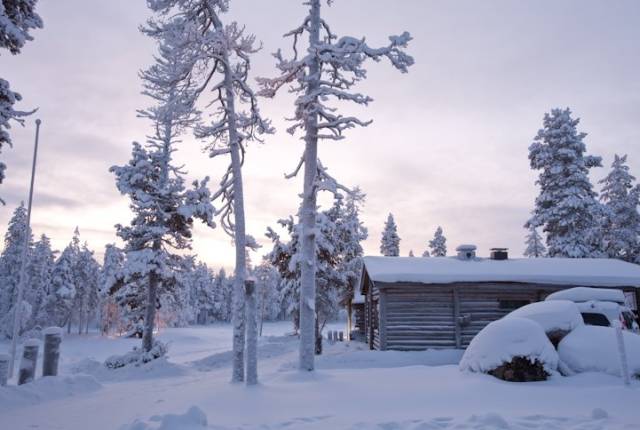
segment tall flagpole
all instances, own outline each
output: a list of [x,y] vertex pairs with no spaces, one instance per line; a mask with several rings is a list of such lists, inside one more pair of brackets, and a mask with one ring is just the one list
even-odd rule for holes
[[36,119],[36,132],[32,168],[27,213],[27,220],[25,240],[19,276],[18,290],[16,303],[14,307],[14,312],[13,331],[11,347],[11,359],[9,369],[9,377],[12,377],[14,373],[14,367],[16,359],[17,341],[19,335],[21,311],[26,273],[27,260],[31,234],[30,224],[34,185],[39,137],[39,132],[41,123],[41,119]]

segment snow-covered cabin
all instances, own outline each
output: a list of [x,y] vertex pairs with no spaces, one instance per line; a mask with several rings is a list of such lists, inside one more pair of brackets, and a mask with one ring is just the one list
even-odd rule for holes
[[613,259],[581,259],[545,258],[509,259],[502,253],[492,253],[492,258],[477,258],[474,253],[462,252],[456,257],[411,258],[407,257],[364,257],[359,292],[365,299],[364,314],[366,339],[371,349],[388,350],[420,350],[430,348],[465,348],[476,334],[489,323],[526,304],[542,300],[551,293],[576,286],[615,288],[625,291],[631,298],[632,307],[640,302],[640,266]]

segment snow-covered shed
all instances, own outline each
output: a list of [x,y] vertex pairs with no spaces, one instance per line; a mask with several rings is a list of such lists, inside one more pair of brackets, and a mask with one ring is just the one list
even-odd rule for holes
[[456,257],[413,258],[409,257],[365,257],[360,282],[360,292],[365,298],[365,329],[367,341],[371,349],[416,350],[431,348],[465,348],[476,334],[489,323],[524,305],[542,300],[550,293],[577,286],[616,288],[635,295],[635,303],[640,303],[640,266],[613,259],[582,259],[548,258],[508,259],[502,254],[488,258],[476,258],[474,253],[463,253]]

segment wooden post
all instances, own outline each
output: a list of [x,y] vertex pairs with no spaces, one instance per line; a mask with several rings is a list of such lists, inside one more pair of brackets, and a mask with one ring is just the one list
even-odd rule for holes
[[455,340],[456,348],[461,350],[462,346],[461,325],[461,320],[459,290],[454,287],[453,292],[453,304],[454,314],[453,316],[454,320]]
[[5,386],[7,385],[9,366],[9,364],[11,359],[10,355],[6,354],[0,354],[0,387]]
[[373,299],[372,288],[370,287],[367,294],[367,302],[368,306],[367,310],[368,324],[369,346],[370,350],[374,350],[374,337],[373,314]]
[[58,368],[60,351],[60,345],[61,343],[63,330],[58,327],[50,327],[44,330],[44,341],[43,364],[43,369],[42,376],[57,376],[58,372]]
[[380,350],[383,351],[387,349],[387,331],[386,327],[387,323],[386,317],[387,313],[387,291],[382,288],[379,292],[379,307],[380,309],[378,317],[378,327],[380,339]]
[[258,382],[257,355],[257,337],[258,333],[256,309],[255,282],[252,278],[245,280],[245,311],[246,321],[245,325],[247,334],[246,335],[246,381],[247,385],[256,385]]
[[351,341],[352,320],[352,301],[350,298],[347,303],[347,331],[346,338],[347,336],[347,341]]
[[342,342],[344,341],[344,335],[342,331],[340,331],[339,334],[339,341]]
[[20,365],[19,374],[18,385],[20,385],[33,381],[35,378],[36,367],[39,347],[40,342],[36,339],[30,339],[24,342],[23,353]]

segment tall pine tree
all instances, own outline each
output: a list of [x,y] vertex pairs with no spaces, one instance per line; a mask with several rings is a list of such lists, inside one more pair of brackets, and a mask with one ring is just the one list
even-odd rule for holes
[[184,83],[175,79],[176,75],[187,70],[183,50],[179,46],[179,27],[172,27],[173,36],[160,40],[159,53],[155,64],[141,74],[146,95],[154,100],[155,105],[139,112],[141,116],[151,121],[153,133],[149,136],[146,147],[134,142],[131,160],[125,166],[113,166],[110,170],[115,174],[117,187],[121,194],[128,195],[134,218],[129,226],[117,225],[117,234],[125,243],[126,262],[124,281],[131,288],[145,288],[144,309],[143,350],[149,352],[153,347],[153,335],[156,313],[162,294],[176,285],[180,262],[175,253],[189,248],[193,223],[196,218],[213,227],[214,210],[211,204],[211,196],[206,184],[207,179],[201,182],[195,181],[190,189],[185,188],[184,172],[173,164],[172,155],[175,151],[175,143],[186,127],[192,126],[199,116],[194,106],[193,83]]
[[401,240],[397,232],[397,226],[394,219],[393,215],[390,213],[385,223],[381,239],[380,251],[383,256],[388,256],[395,257],[399,256],[400,252],[399,245]]
[[444,236],[442,227],[438,226],[434,234],[434,238],[429,241],[429,247],[431,250],[431,255],[434,257],[445,257],[447,254],[446,237]]
[[640,185],[634,184],[636,178],[630,174],[627,162],[627,155],[621,156],[616,155],[609,174],[601,181],[602,187],[600,198],[605,206],[605,217],[603,221],[603,238],[604,250],[610,258],[615,258],[630,262],[640,262],[640,214],[638,210],[640,206]]
[[[297,95],[293,124],[288,130],[292,135],[299,131],[304,134],[305,149],[298,165],[290,177],[296,176],[304,165],[304,185],[299,216],[302,227],[301,238],[301,248],[306,264],[302,265],[300,302],[301,312],[300,369],[310,371],[314,370],[315,320],[316,311],[313,307],[316,291],[316,240],[317,194],[320,189],[335,192],[340,187],[318,160],[318,142],[323,139],[342,140],[344,131],[359,126],[369,125],[371,121],[363,121],[355,117],[340,114],[335,107],[335,101],[349,101],[359,105],[366,105],[373,99],[362,94],[353,92],[353,87],[368,76],[363,64],[368,60],[379,61],[387,58],[394,67],[405,73],[415,61],[403,51],[412,37],[406,32],[399,36],[390,36],[388,45],[380,48],[372,48],[361,38],[347,36],[339,37],[331,31],[330,24],[321,18],[321,0],[305,0],[303,5],[308,6],[308,12],[301,25],[284,35],[293,39],[293,59],[285,59],[279,49],[275,55],[281,75],[275,79],[259,79],[262,88],[261,95],[272,97],[284,86]],[[303,47],[305,36],[309,42]]]
[[601,166],[601,157],[585,155],[586,147],[583,141],[586,134],[576,130],[580,120],[572,118],[570,109],[554,109],[544,116],[543,125],[529,148],[529,157],[531,168],[541,172],[536,183],[540,188],[540,193],[536,199],[532,217],[526,224],[526,228],[541,227],[546,234],[549,257],[565,257],[578,258],[602,256],[601,245],[601,234],[599,226],[602,209],[598,202],[588,175],[589,169]]
[[[0,257],[0,317],[4,322],[2,326],[6,336],[10,337],[12,333],[14,307],[16,304],[18,293],[18,287],[20,280],[20,270],[23,258],[30,258],[33,244],[32,239],[27,227],[27,212],[23,203],[16,208],[8,226],[4,241],[4,248]],[[29,244],[25,251],[25,243]],[[31,315],[23,317],[28,319]],[[27,234],[29,237],[27,241]]]
[[526,247],[523,256],[531,258],[538,258],[546,256],[546,247],[544,246],[543,239],[535,227],[531,226],[525,240]]

